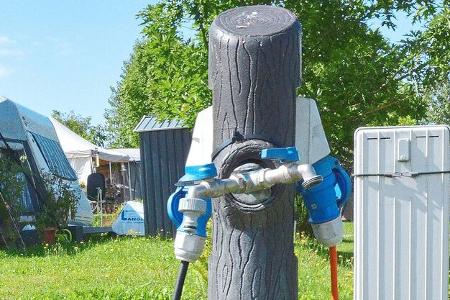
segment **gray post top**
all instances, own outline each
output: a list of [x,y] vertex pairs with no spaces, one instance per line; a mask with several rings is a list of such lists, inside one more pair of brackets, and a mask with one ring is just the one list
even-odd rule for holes
[[230,9],[220,14],[214,22],[212,28],[217,27],[223,31],[235,36],[273,36],[274,34],[281,33],[288,31],[292,28],[296,30],[300,30],[300,24],[294,14],[288,10],[278,7],[262,5],[257,5],[255,6],[247,6]]

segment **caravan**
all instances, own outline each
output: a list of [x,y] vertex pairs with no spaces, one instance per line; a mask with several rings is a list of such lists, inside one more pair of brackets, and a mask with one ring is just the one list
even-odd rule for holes
[[93,215],[87,198],[81,189],[77,181],[77,177],[70,165],[61,147],[55,130],[51,122],[48,118],[26,108],[8,99],[0,98],[0,155],[6,155],[18,157],[27,165],[30,176],[27,177],[25,190],[22,194],[22,204],[25,212],[22,220],[32,219],[35,212],[39,211],[42,201],[42,183],[41,185],[43,172],[48,172],[69,182],[78,196],[78,206],[76,215],[70,223],[81,225],[90,225],[93,219]]

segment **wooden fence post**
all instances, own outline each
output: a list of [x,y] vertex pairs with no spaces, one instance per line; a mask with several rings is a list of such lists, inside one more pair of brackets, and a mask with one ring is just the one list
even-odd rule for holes
[[[286,9],[268,6],[246,6],[225,11],[216,18],[211,27],[209,37],[209,85],[213,92],[214,134],[214,150],[213,159],[221,178],[226,178],[238,167],[244,165],[251,168],[260,167],[274,167],[274,162],[260,160],[260,152],[263,148],[294,146],[296,88],[300,85],[301,52],[300,43],[301,27],[295,15]],[[220,299],[297,299],[297,260],[294,254],[293,238],[294,210],[294,186],[274,186],[269,193],[256,195],[227,195],[213,201],[213,248],[209,263],[208,297],[212,300]]]

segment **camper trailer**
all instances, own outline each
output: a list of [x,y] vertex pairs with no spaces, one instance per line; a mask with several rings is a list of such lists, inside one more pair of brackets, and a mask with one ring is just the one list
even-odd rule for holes
[[90,225],[92,221],[93,217],[89,202],[87,198],[79,186],[75,172],[71,167],[61,147],[55,130],[50,120],[46,117],[24,107],[8,99],[0,97],[0,153],[4,154],[14,152],[14,156],[24,158],[28,166],[30,176],[26,179],[25,189],[22,195],[22,203],[24,210],[24,215],[22,219],[32,219],[35,212],[39,211],[41,204],[41,193],[43,186],[38,182],[42,182],[42,174],[46,173],[50,173],[65,180],[70,183],[79,198],[77,212],[70,224],[85,225]]

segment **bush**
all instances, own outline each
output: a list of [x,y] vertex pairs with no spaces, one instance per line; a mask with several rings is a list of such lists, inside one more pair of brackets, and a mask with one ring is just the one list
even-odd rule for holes
[[18,234],[14,222],[17,222],[22,212],[21,195],[24,185],[24,179],[22,175],[22,168],[16,163],[0,152],[0,231],[4,238],[8,240],[12,240],[18,237]]
[[45,189],[42,206],[36,217],[36,225],[39,230],[42,230],[46,228],[52,228],[61,229],[67,226],[69,219],[75,215],[78,204],[78,198],[74,192],[70,182],[67,181],[50,173],[43,173],[43,181]]

